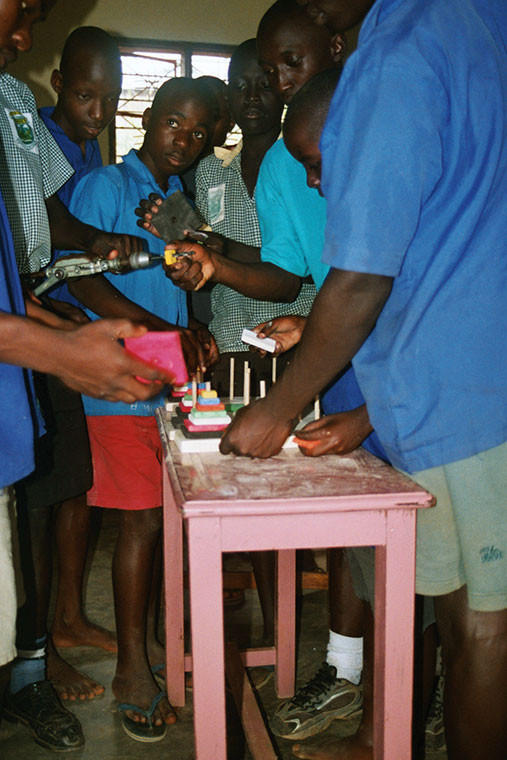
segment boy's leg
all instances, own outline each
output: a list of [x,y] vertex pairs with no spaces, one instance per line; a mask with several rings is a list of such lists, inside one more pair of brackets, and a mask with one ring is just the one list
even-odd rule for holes
[[[49,529],[53,506],[86,491],[92,483],[92,471],[88,438],[80,394],[64,386],[55,377],[34,373],[34,379],[37,396],[49,431],[36,442],[36,470],[16,486],[20,498],[26,507],[31,525],[31,536],[34,568],[37,587],[32,589],[38,616],[42,616],[36,624],[41,636],[46,636],[52,563],[52,549]],[[52,680],[60,697],[73,699],[90,699],[103,692],[103,687],[79,672],[60,658],[51,647],[48,652],[48,678]],[[38,510],[48,510],[38,514]]]
[[355,594],[346,551],[342,549],[331,549],[328,553],[330,630],[347,637],[358,638],[363,637],[364,615],[364,604]]
[[[120,510],[120,528],[113,560],[113,581],[118,647],[117,667],[112,687],[115,696],[119,702],[134,704],[147,711],[159,691],[151,671],[146,649],[146,634],[148,606],[152,581],[154,555],[161,531],[162,519],[161,508],[140,510]],[[161,700],[154,714],[153,722],[157,725],[176,722],[176,717],[167,700]],[[128,711],[126,715],[136,721],[146,722],[146,718],[133,711]]]
[[[147,616],[147,629],[146,644],[149,662],[152,668],[165,663],[165,649],[158,637],[158,632],[161,609],[162,587],[162,536],[160,536],[154,554],[153,568]],[[165,669],[161,674],[163,679],[165,676]]]
[[20,591],[17,587],[16,578],[16,564],[15,559],[18,555],[17,548],[18,544],[17,539],[15,511],[15,496],[13,487],[0,488],[0,608],[1,612],[0,621],[0,666],[3,686],[10,675],[10,663],[16,655],[15,635],[18,595]]
[[507,671],[507,610],[492,612],[483,612],[471,610],[468,603],[466,586],[457,591],[435,598],[435,607],[442,644],[442,654],[445,667],[444,720],[448,756],[449,760],[503,760],[507,745],[507,691],[505,687],[505,675]]
[[328,552],[330,628],[326,660],[314,676],[300,688],[295,697],[283,703],[270,720],[271,729],[276,735],[295,740],[315,735],[326,728],[332,720],[346,718],[358,712],[361,707],[362,699],[360,684],[362,667],[365,603],[356,596],[345,551],[341,549],[332,549]]
[[315,743],[296,744],[293,749],[293,753],[300,758],[307,758],[313,760],[372,760],[373,756],[372,746],[373,740],[373,695],[374,635],[374,623],[372,611],[369,604],[364,604],[364,657],[363,680],[363,713],[360,725],[356,734],[341,740],[322,741]]
[[117,652],[116,638],[113,633],[89,621],[84,614],[83,605],[83,580],[88,546],[91,517],[91,509],[86,502],[86,493],[63,502],[58,511],[56,521],[56,536],[58,555],[58,588],[53,625],[51,633],[53,644],[57,647],[96,646],[111,652]]
[[259,551],[257,552],[250,552],[250,557],[256,582],[263,618],[263,646],[272,646],[274,639],[274,604],[275,568],[275,551]]
[[76,717],[62,706],[50,682],[46,680],[46,631],[51,575],[50,533],[52,512],[52,507],[33,508],[27,511],[25,505],[18,500],[18,510],[21,565],[26,598],[24,605],[18,610],[17,625],[17,638],[18,656],[12,665],[9,689],[5,697],[4,714],[10,719],[27,726],[32,732],[37,742],[50,749],[57,751],[66,751],[83,747],[84,739],[80,724]]
[[[104,687],[73,667],[58,654],[47,634],[47,623],[52,573],[51,535],[53,511],[51,506],[20,511],[19,519],[25,521],[20,531],[24,537],[20,539],[23,555],[23,574],[25,579],[27,600],[18,613],[18,638],[21,649],[45,649],[39,672],[35,674],[35,661],[26,664],[24,680],[28,683],[29,670],[34,674],[31,682],[38,680],[40,675],[50,680],[60,698],[72,701],[92,699],[104,692]],[[15,679],[20,660],[13,665],[13,675]]]
[[[374,621],[371,604],[364,602],[364,657],[363,680],[363,712],[360,725],[355,735],[338,740],[323,740],[314,743],[310,742],[295,746],[293,751],[297,757],[315,760],[373,760],[373,730],[374,708],[373,680],[374,664]],[[425,629],[421,640],[420,636],[416,637],[416,643],[419,639],[421,652],[416,652],[416,662],[422,658],[424,671],[421,678],[414,680],[414,703],[422,704],[422,714],[426,715],[431,695],[430,683],[434,673],[434,624],[433,605],[418,597],[421,615],[415,618],[423,624],[418,627]],[[374,550],[363,549],[346,552],[353,566],[354,581],[358,582],[358,593],[365,597],[373,600],[374,578]]]
[[[149,720],[137,710],[149,711],[153,707],[149,731],[154,726],[175,722],[176,717],[166,698],[162,697],[151,670],[147,649],[147,618],[157,545],[160,541],[162,524],[162,489],[161,466],[163,454],[155,418],[129,415],[89,416],[87,420],[93,461],[94,483],[87,495],[88,504],[109,508],[119,508],[120,524],[113,560],[113,584],[118,650],[116,673],[112,685],[114,695],[122,705],[123,725],[127,733],[132,734],[131,722],[145,723]],[[133,738],[151,741],[164,736],[139,736],[139,730]],[[125,708],[126,703],[135,707]]]
[[505,517],[505,495],[507,491],[507,443],[462,460],[418,473],[411,477],[437,496],[437,506],[418,515],[417,585],[423,592],[434,594],[438,625],[442,643],[446,676],[444,695],[444,720],[449,758],[463,760],[495,760],[504,756],[507,737],[505,725],[507,652],[507,528]]
[[26,649],[28,644],[43,639],[45,644],[52,572],[51,551],[51,543],[52,507],[28,508],[18,490],[18,530],[20,545],[20,555],[25,593],[25,603],[18,609],[17,622],[17,648]]

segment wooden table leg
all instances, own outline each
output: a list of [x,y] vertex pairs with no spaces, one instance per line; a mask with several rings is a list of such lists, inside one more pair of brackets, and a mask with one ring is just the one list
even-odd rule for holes
[[164,521],[163,535],[164,543],[164,572],[165,606],[166,656],[166,688],[169,700],[174,707],[181,707],[185,705],[184,634],[184,598],[182,517],[180,511],[175,503],[167,472],[167,468],[163,466],[163,499]]
[[215,517],[199,517],[188,521],[189,583],[190,591],[193,677],[194,721],[196,760],[227,760],[224,655],[224,634],[222,588],[222,561],[220,537],[220,519]]
[[279,550],[277,554],[277,587],[276,591],[277,597],[275,608],[275,636],[276,658],[276,693],[279,698],[288,698],[294,696],[295,682],[295,644],[296,622],[295,618],[296,612],[296,550]]
[[386,516],[386,527],[387,545],[376,547],[375,582],[375,668],[374,695],[375,705],[374,728],[374,760],[389,760],[396,758],[411,760],[413,679],[413,651],[415,560],[415,510],[390,510]]

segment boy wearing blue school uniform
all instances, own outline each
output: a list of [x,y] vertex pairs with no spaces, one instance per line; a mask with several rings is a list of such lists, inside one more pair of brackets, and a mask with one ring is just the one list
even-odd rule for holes
[[[163,738],[168,724],[177,720],[164,692],[158,689],[150,667],[164,663],[164,652],[153,631],[146,632],[146,601],[150,592],[155,551],[160,537],[162,500],[160,467],[163,457],[153,410],[165,401],[161,395],[150,402],[113,405],[106,401],[83,397],[92,451],[94,483],[87,495],[89,505],[119,509],[120,528],[113,566],[118,653],[117,667],[112,689],[120,704],[123,726],[127,734],[138,741],[157,741]],[[155,192],[165,198],[183,188],[178,175],[198,157],[214,124],[216,105],[209,92],[198,80],[182,78],[167,81],[158,91],[152,105],[143,115],[144,141],[139,151],[132,149],[119,164],[96,169],[81,180],[73,193],[70,208],[81,220],[92,225],[96,222],[137,235],[139,230],[134,212],[140,201]],[[104,315],[122,313],[126,309],[151,329],[178,329],[185,341],[188,321],[186,294],[168,281],[160,267],[152,267],[118,276],[107,274],[71,283],[71,292],[78,297],[92,320]],[[163,255],[165,243],[148,233],[141,233],[144,250]]]
[[[27,371],[18,366],[0,363],[0,572],[2,580],[0,584],[0,607],[2,611],[2,621],[0,625],[0,667],[16,657],[15,626],[17,609],[16,588],[12,558],[12,548],[10,506],[13,502],[11,485],[28,474],[34,467],[34,430],[31,405],[27,390]],[[2,313],[25,315],[24,300],[18,273],[5,205],[0,195],[0,306]]]
[[[268,150],[261,164],[256,190],[256,203],[261,235],[261,264],[239,268],[237,262],[219,260],[214,279],[252,297],[274,299],[277,287],[281,288],[277,301],[290,301],[291,285],[296,290],[310,277],[319,291],[330,268],[321,260],[326,214],[326,201],[307,186],[304,168],[289,154],[283,140],[279,140]],[[275,735],[293,740],[321,732],[333,718],[344,718],[360,709],[361,699],[363,604],[354,596],[343,550],[331,550],[329,557],[330,571],[329,597],[330,627],[326,659],[315,675],[300,689],[294,698],[283,703],[271,719],[270,726]],[[266,12],[260,23],[257,38],[259,60],[268,80],[281,99],[287,104],[310,77],[324,70],[340,71],[343,42],[339,35],[332,37],[328,30],[315,27],[305,12],[294,3],[277,2]],[[326,416],[316,424],[319,430],[302,434],[322,439],[310,454],[346,453],[362,445],[375,455],[385,459],[386,455],[370,423],[364,401],[351,367],[326,389],[322,397],[322,405]],[[277,339],[285,350],[298,342],[306,317],[288,315],[276,317],[263,325],[262,332]],[[289,345],[283,346],[284,330],[292,334]],[[208,251],[212,262],[214,254]]]
[[[97,646],[110,651],[116,651],[115,635],[88,620],[84,612],[82,582],[87,553],[91,515],[85,495],[92,483],[92,466],[86,424],[80,395],[67,392],[60,384],[47,377],[39,376],[37,380],[41,394],[48,406],[48,416],[52,421],[51,450],[51,468],[41,464],[23,487],[27,505],[39,504],[43,493],[44,504],[60,504],[56,516],[55,531],[58,554],[58,588],[47,662],[47,672],[61,699],[92,699],[104,692],[104,687],[63,661],[57,651],[58,646]],[[108,33],[98,27],[84,26],[74,30],[64,43],[59,68],[52,72],[51,85],[57,96],[57,105],[40,108],[39,115],[74,171],[72,175],[57,191],[58,198],[68,208],[75,188],[81,179],[91,171],[102,166],[102,159],[97,138],[114,117],[122,87],[121,57],[117,43]],[[66,281],[52,288],[50,294],[52,307],[69,318],[86,320],[85,316],[71,307],[81,305],[70,293]],[[53,251],[53,258],[59,255],[59,251]]]
[[[505,333],[507,321],[505,241],[507,237],[505,209],[507,156],[505,133],[507,94],[505,51],[507,35],[505,8],[500,0],[451,0],[443,5],[435,0],[357,0],[344,6],[343,0],[327,0],[317,18],[340,32],[372,7],[362,27],[357,51],[348,63],[333,99],[321,142],[323,163],[322,188],[329,204],[323,260],[333,268],[315,304],[301,348],[289,371],[261,406],[249,411],[229,431],[223,450],[268,455],[251,434],[247,446],[242,444],[255,415],[258,426],[274,403],[279,418],[270,431],[274,450],[296,408],[351,357],[374,425],[391,460],[436,496],[437,506],[418,515],[416,591],[434,597],[445,667],[444,719],[449,757],[465,760],[502,760],[506,747],[504,674],[507,668],[507,550],[505,498],[507,491],[507,446]],[[295,754],[305,758],[371,758],[372,726],[367,720],[356,738],[322,747],[300,747]],[[362,292],[364,306],[359,309],[355,293]],[[322,363],[315,372],[317,351]],[[288,401],[280,410],[280,394]],[[310,3],[318,11],[320,1]]]
[[[121,92],[122,82],[121,59],[117,43],[107,32],[96,27],[80,27],[72,32],[67,39],[63,49],[59,68],[52,72],[51,85],[58,97],[56,105],[43,107],[38,110],[42,120],[74,170],[73,174],[58,190],[57,195],[65,206],[69,207],[74,190],[81,179],[94,169],[101,167],[103,163],[97,138],[114,118]],[[80,305],[72,298],[65,283],[52,289],[51,297]]]

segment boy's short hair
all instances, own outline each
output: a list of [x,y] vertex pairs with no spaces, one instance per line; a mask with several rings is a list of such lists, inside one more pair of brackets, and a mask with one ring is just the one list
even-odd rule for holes
[[121,67],[121,55],[119,47],[115,39],[103,29],[92,26],[84,26],[76,29],[69,35],[64,45],[61,57],[59,69],[63,76],[70,71],[73,58],[81,52],[86,52],[88,56],[96,55],[100,55],[115,62]]
[[202,75],[196,79],[210,88],[216,97],[225,96],[226,89],[227,87],[226,82],[219,78],[211,75]]
[[296,12],[304,14],[307,11],[295,0],[277,0],[265,13],[260,20],[258,28],[258,36],[268,30],[272,22]]
[[156,93],[151,106],[151,110],[157,110],[161,103],[167,96],[180,93],[185,97],[190,97],[200,100],[210,111],[211,119],[215,120],[219,117],[217,100],[208,83],[199,79],[195,79],[188,77],[177,77],[165,81],[159,88]]
[[252,57],[257,61],[257,46],[255,38],[251,38],[239,44],[232,53],[228,69],[228,80],[230,81],[231,77],[234,73],[235,68],[238,66],[239,61],[247,57]]
[[283,128],[285,134],[293,127],[298,127],[304,122],[306,129],[317,136],[321,133],[327,116],[328,110],[342,72],[342,65],[325,70],[316,75],[303,85],[299,91],[293,97],[288,107]]

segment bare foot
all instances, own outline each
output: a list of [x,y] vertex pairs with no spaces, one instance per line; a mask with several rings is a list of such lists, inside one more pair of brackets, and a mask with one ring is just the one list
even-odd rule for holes
[[91,700],[103,694],[105,689],[101,684],[97,683],[87,676],[81,673],[60,657],[49,639],[47,653],[47,675],[48,679],[53,685],[60,699],[72,701],[80,701]]
[[[160,690],[151,675],[144,670],[140,670],[124,676],[117,674],[112,683],[112,688],[115,698],[121,703],[129,703],[147,711]],[[177,721],[177,717],[169,701],[165,698],[158,703],[151,720],[154,725],[160,725],[164,722],[169,725],[173,724]],[[124,713],[135,722],[147,723],[147,717],[133,710],[128,710]]]
[[373,749],[371,745],[362,741],[358,734],[342,739],[329,741],[325,743],[315,743],[295,744],[293,747],[293,753],[296,757],[311,760],[373,760]]
[[101,648],[109,652],[115,653],[118,651],[116,638],[115,634],[89,621],[84,616],[82,618],[71,623],[61,620],[54,622],[52,632],[53,641],[56,647],[66,647],[89,646]]

